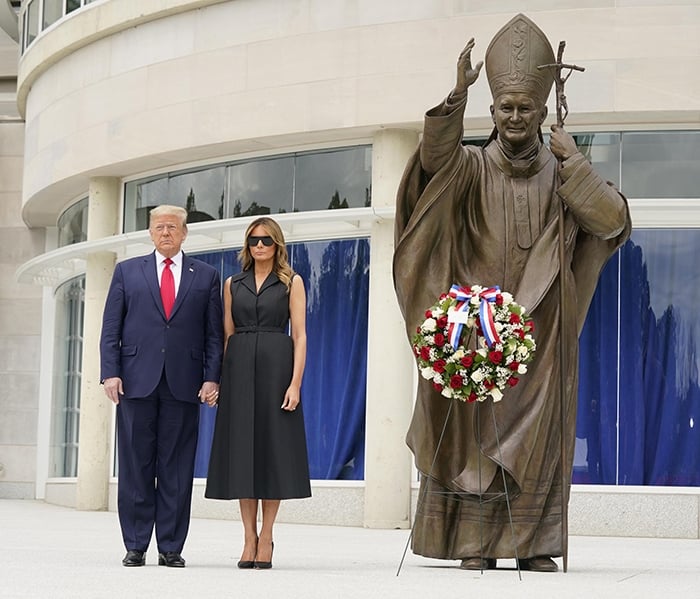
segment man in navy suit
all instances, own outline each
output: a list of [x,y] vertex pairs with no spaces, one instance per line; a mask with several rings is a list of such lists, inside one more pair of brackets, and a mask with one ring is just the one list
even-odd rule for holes
[[122,534],[127,553],[122,562],[124,566],[143,566],[154,526],[159,554],[159,565],[185,567],[181,554],[189,526],[200,401],[213,406],[218,396],[223,344],[222,310],[219,272],[214,267],[185,255],[180,248],[187,235],[187,212],[181,207],[161,205],[151,211],[149,231],[156,250],[151,254],[117,263],[106,301],[100,346],[101,356],[101,376],[106,394],[117,406],[118,482],[118,510]]

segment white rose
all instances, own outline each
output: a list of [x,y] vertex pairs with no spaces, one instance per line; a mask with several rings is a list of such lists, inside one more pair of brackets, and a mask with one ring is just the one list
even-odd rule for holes
[[494,402],[498,402],[502,399],[503,395],[501,391],[498,388],[494,387],[489,392],[489,393],[492,397]]
[[432,380],[434,375],[436,374],[432,367],[425,367],[419,370],[422,377],[428,380]]
[[444,387],[441,392],[441,395],[447,398],[451,398],[452,396],[452,392],[451,388],[447,387]]
[[481,369],[479,369],[474,371],[471,375],[471,379],[476,382],[481,382],[484,378],[484,374]]
[[435,319],[433,318],[429,318],[424,321],[424,322],[422,326],[422,330],[427,332],[431,332],[435,331],[437,327],[437,323]]
[[518,374],[524,374],[527,372],[527,368],[525,364],[520,363],[517,370]]
[[438,307],[431,310],[432,313],[435,318],[439,317],[444,313],[442,309]]
[[503,303],[504,305],[508,305],[512,303],[513,301],[513,295],[507,292],[502,292]]

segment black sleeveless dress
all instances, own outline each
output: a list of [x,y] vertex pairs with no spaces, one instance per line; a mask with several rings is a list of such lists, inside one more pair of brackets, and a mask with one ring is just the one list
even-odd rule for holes
[[302,404],[293,411],[282,410],[281,406],[293,372],[293,341],[287,333],[289,318],[289,296],[285,285],[272,272],[256,294],[254,270],[250,269],[231,278],[232,313],[235,331],[229,339],[223,365],[219,401],[212,444],[205,497],[216,499],[281,499],[309,497],[311,493]]

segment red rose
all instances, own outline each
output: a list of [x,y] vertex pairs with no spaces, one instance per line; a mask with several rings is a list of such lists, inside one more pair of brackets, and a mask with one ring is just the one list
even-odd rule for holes
[[440,384],[436,382],[433,382],[432,385],[434,389],[438,392],[442,392],[443,388],[444,387]]
[[439,359],[434,362],[432,366],[435,371],[439,373],[443,373],[445,371],[446,361],[442,359]]
[[446,340],[444,335],[443,334],[438,332],[434,336],[434,342],[437,347],[440,347],[444,346]]
[[473,403],[477,400],[477,396],[475,392],[473,391],[472,391],[467,399],[467,400],[469,403]]
[[489,352],[488,355],[489,360],[494,364],[500,364],[503,358],[503,353],[500,351],[495,350]]
[[465,355],[460,361],[462,365],[466,368],[470,368],[473,364],[473,357],[470,355]]
[[502,294],[497,294],[495,300],[496,305],[501,306],[503,303],[503,298]]
[[517,371],[519,366],[519,362],[515,361],[513,361],[508,365],[509,369],[513,371]]
[[441,301],[447,298],[449,294],[443,293],[439,296],[439,300]]
[[484,379],[483,384],[486,389],[489,390],[495,387],[495,383],[492,380],[488,379]]
[[525,331],[522,329],[518,329],[514,331],[520,339],[524,339],[525,337]]
[[507,384],[511,387],[513,387],[517,385],[519,379],[516,377],[512,376],[507,379]]
[[534,331],[535,329],[534,321],[533,320],[529,320],[525,322],[525,325],[529,327],[530,331]]
[[515,313],[511,313],[510,315],[509,322],[512,324],[519,324],[521,321],[520,315],[519,315]]
[[447,327],[448,323],[448,319],[446,315],[443,315],[437,319],[437,327],[441,329],[445,329]]
[[454,389],[458,389],[462,387],[463,381],[462,377],[460,375],[454,374],[450,379],[450,387]]
[[420,356],[422,359],[427,361],[430,357],[430,349],[428,346],[424,346],[420,348]]
[[432,318],[432,312],[429,308],[425,313],[425,319]]

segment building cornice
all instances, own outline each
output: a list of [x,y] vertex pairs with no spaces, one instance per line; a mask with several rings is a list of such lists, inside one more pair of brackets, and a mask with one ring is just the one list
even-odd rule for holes
[[[154,249],[147,229],[84,242],[59,248],[36,257],[20,266],[16,272],[17,282],[46,286],[55,289],[65,281],[85,273],[88,255],[103,252],[114,252],[118,261],[136,256],[146,254]],[[373,224],[394,219],[394,206],[377,210],[371,207],[278,214],[272,215],[283,231],[287,243],[365,237],[369,237]],[[258,215],[189,224],[187,238],[182,250],[188,253],[196,253],[242,247],[246,228]]]

